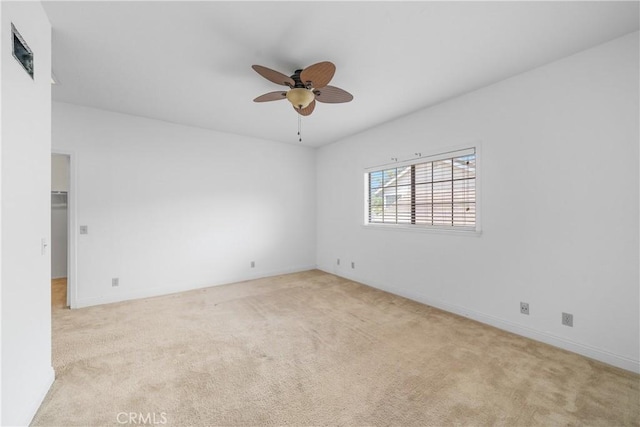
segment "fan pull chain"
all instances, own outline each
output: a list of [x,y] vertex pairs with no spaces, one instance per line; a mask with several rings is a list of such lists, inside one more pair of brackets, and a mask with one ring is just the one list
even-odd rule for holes
[[298,114],[298,130],[299,142],[302,142],[301,127],[301,116],[302,115]]

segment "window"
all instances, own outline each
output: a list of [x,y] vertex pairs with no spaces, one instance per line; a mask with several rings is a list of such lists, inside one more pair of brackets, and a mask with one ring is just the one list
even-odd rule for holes
[[11,26],[12,34],[12,51],[13,55],[32,79],[34,78],[33,59],[33,53],[15,27],[12,22]]
[[471,148],[423,158],[382,169],[377,169],[366,173],[367,191],[366,223],[371,224],[391,224],[430,228],[444,228],[460,230],[476,230],[476,148]]

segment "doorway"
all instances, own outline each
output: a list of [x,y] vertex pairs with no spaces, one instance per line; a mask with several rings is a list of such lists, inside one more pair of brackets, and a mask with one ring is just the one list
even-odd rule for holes
[[51,158],[51,297],[52,311],[71,307],[73,308],[75,304],[74,292],[75,288],[75,246],[73,228],[74,230],[74,211],[73,172],[73,159],[71,154],[65,153],[53,152]]

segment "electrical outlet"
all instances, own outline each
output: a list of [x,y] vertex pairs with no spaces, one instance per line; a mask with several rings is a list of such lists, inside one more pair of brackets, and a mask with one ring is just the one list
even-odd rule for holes
[[115,287],[119,286],[119,278],[112,278],[112,287]]
[[571,327],[573,327],[573,315],[569,313],[564,313],[563,311],[562,316],[562,324]]
[[337,262],[338,267],[340,264],[340,260],[338,257]]
[[355,262],[351,262],[351,268],[354,269],[355,269]]
[[251,261],[251,268],[255,268],[255,261]]
[[529,304],[525,302],[520,302],[520,310],[521,314],[529,315]]

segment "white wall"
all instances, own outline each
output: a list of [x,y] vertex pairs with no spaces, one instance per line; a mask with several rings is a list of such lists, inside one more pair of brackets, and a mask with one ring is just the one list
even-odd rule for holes
[[[53,103],[53,149],[71,153],[76,165],[77,225],[88,225],[88,235],[77,235],[77,293],[74,306],[78,307],[226,283],[315,267],[315,151],[307,147],[259,140],[62,103]],[[121,281],[119,287],[111,287],[115,276]],[[255,260],[255,269],[249,266]]]
[[[639,371],[639,182],[638,32],[403,118],[320,149],[318,153],[318,264],[321,269],[452,311],[634,371]],[[467,143],[482,140],[482,235],[474,236],[381,230],[363,228],[363,168],[386,162],[392,157],[409,158],[416,152]],[[562,311],[574,314],[574,328],[561,325]],[[530,316],[519,314],[519,301],[530,303]]]
[[68,248],[67,241],[68,222],[67,207],[55,206],[52,203],[51,212],[51,273],[50,277],[54,279],[67,277],[67,252]]
[[[1,209],[1,285],[2,291],[1,312],[2,348],[1,353],[2,425],[25,425],[29,423],[54,379],[51,363],[50,264],[49,250],[42,252],[41,239],[49,241],[50,227],[50,177],[51,121],[50,71],[51,63],[51,27],[40,3],[32,2],[2,2],[1,33],[2,50],[1,55],[2,70],[1,83],[2,121],[0,167],[2,204]],[[13,22],[34,53],[35,79],[31,79],[13,57],[11,50],[11,22]]]
[[51,190],[56,191],[65,192],[69,190],[69,157],[66,155],[56,154],[52,154],[51,159]]

